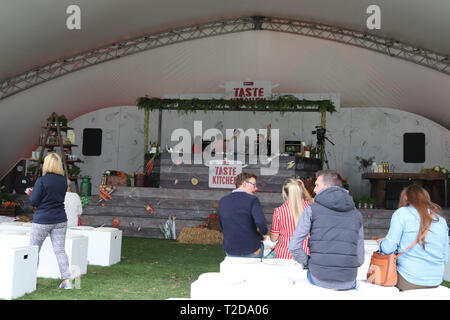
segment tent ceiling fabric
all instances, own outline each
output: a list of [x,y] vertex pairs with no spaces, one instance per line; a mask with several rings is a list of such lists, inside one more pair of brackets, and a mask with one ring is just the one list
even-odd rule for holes
[[[70,120],[84,113],[108,106],[134,105],[137,97],[147,94],[162,96],[167,93],[219,93],[223,91],[218,85],[230,80],[269,80],[280,85],[279,92],[297,92],[314,93],[335,92],[341,94],[341,107],[384,107],[400,109],[421,115],[450,129],[450,77],[437,71],[371,51],[325,40],[274,32],[249,31],[181,43],[140,53],[78,71],[36,86],[0,101],[1,150],[6,150],[0,160],[0,178],[20,157],[28,157],[35,144],[42,123],[52,110],[66,114]],[[251,16],[281,17],[321,23],[375,34],[448,55],[450,51],[449,20],[450,0],[433,0],[433,6],[422,0],[369,1],[363,0],[232,0],[222,1],[200,0],[132,0],[128,1],[110,0],[38,0],[34,1],[2,0],[0,4],[0,34],[1,46],[0,81],[55,60],[126,39],[177,27],[236,17]],[[367,6],[377,4],[381,9],[381,30],[370,31],[366,28]],[[75,3],[81,7],[81,30],[66,29],[67,7]],[[14,139],[4,139],[11,131],[15,132]]]
[[[225,18],[258,15],[288,18],[317,22],[362,31],[397,40],[444,54],[450,53],[450,38],[447,33],[450,29],[450,0],[433,0],[432,3],[421,0],[343,0],[232,0],[222,1],[200,0],[132,0],[128,1],[118,0],[42,0],[32,1],[2,0],[0,4],[0,40],[2,40],[2,50],[0,70],[0,81],[61,57],[67,56],[122,39],[131,38],[146,33],[169,29],[175,27]],[[381,30],[367,30],[366,21],[369,16],[366,12],[367,6],[377,3],[381,10]],[[67,30],[66,21],[69,16],[66,12],[67,6],[77,4],[81,10],[81,30]]]

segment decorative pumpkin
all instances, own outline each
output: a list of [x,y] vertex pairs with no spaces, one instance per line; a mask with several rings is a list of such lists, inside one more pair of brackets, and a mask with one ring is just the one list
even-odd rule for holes
[[118,227],[120,224],[120,220],[118,218],[114,218],[112,221],[112,226],[114,227]]

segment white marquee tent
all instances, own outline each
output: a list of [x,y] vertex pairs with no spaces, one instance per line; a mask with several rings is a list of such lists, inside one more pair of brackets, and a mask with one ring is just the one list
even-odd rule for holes
[[[0,5],[0,127],[0,179],[19,159],[29,157],[46,118],[53,111],[66,115],[69,121],[85,113],[112,106],[135,105],[136,98],[145,95],[161,97],[169,93],[215,93],[223,91],[219,85],[229,80],[269,80],[279,84],[278,92],[339,92],[341,97],[340,108],[385,107],[403,110],[428,118],[446,129],[450,129],[450,68],[448,58],[450,51],[450,2],[446,0],[340,0],[232,0],[222,1],[200,0],[93,0],[40,0],[34,1],[1,0]],[[375,4],[380,8],[381,29],[367,29],[368,7]],[[75,3],[80,9],[80,29],[69,30],[67,8]]]

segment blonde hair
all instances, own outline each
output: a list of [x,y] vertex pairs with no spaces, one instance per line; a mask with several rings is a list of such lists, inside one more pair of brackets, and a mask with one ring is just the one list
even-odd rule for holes
[[292,215],[294,219],[296,226],[298,221],[304,210],[303,207],[303,190],[299,182],[293,178],[289,178],[291,179],[286,180],[283,186],[282,191],[282,196],[284,201],[288,201],[289,208]]
[[45,157],[42,169],[42,175],[44,175],[47,173],[53,173],[61,175],[65,176],[64,175],[64,171],[63,169],[61,157],[56,153],[50,153]]

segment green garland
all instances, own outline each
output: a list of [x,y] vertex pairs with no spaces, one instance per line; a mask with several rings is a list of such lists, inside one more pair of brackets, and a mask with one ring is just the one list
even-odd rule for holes
[[205,100],[199,99],[170,99],[150,98],[147,96],[138,98],[136,102],[139,109],[150,110],[174,110],[183,111],[186,113],[201,110],[205,112],[210,111],[251,111],[255,113],[257,111],[278,111],[282,113],[286,112],[305,111],[327,112],[332,113],[336,111],[335,107],[331,100],[321,100],[317,101],[307,100],[301,100],[292,95],[285,95],[283,96],[277,96],[273,99],[269,100],[248,100],[238,99],[234,100],[222,99],[209,99]]

